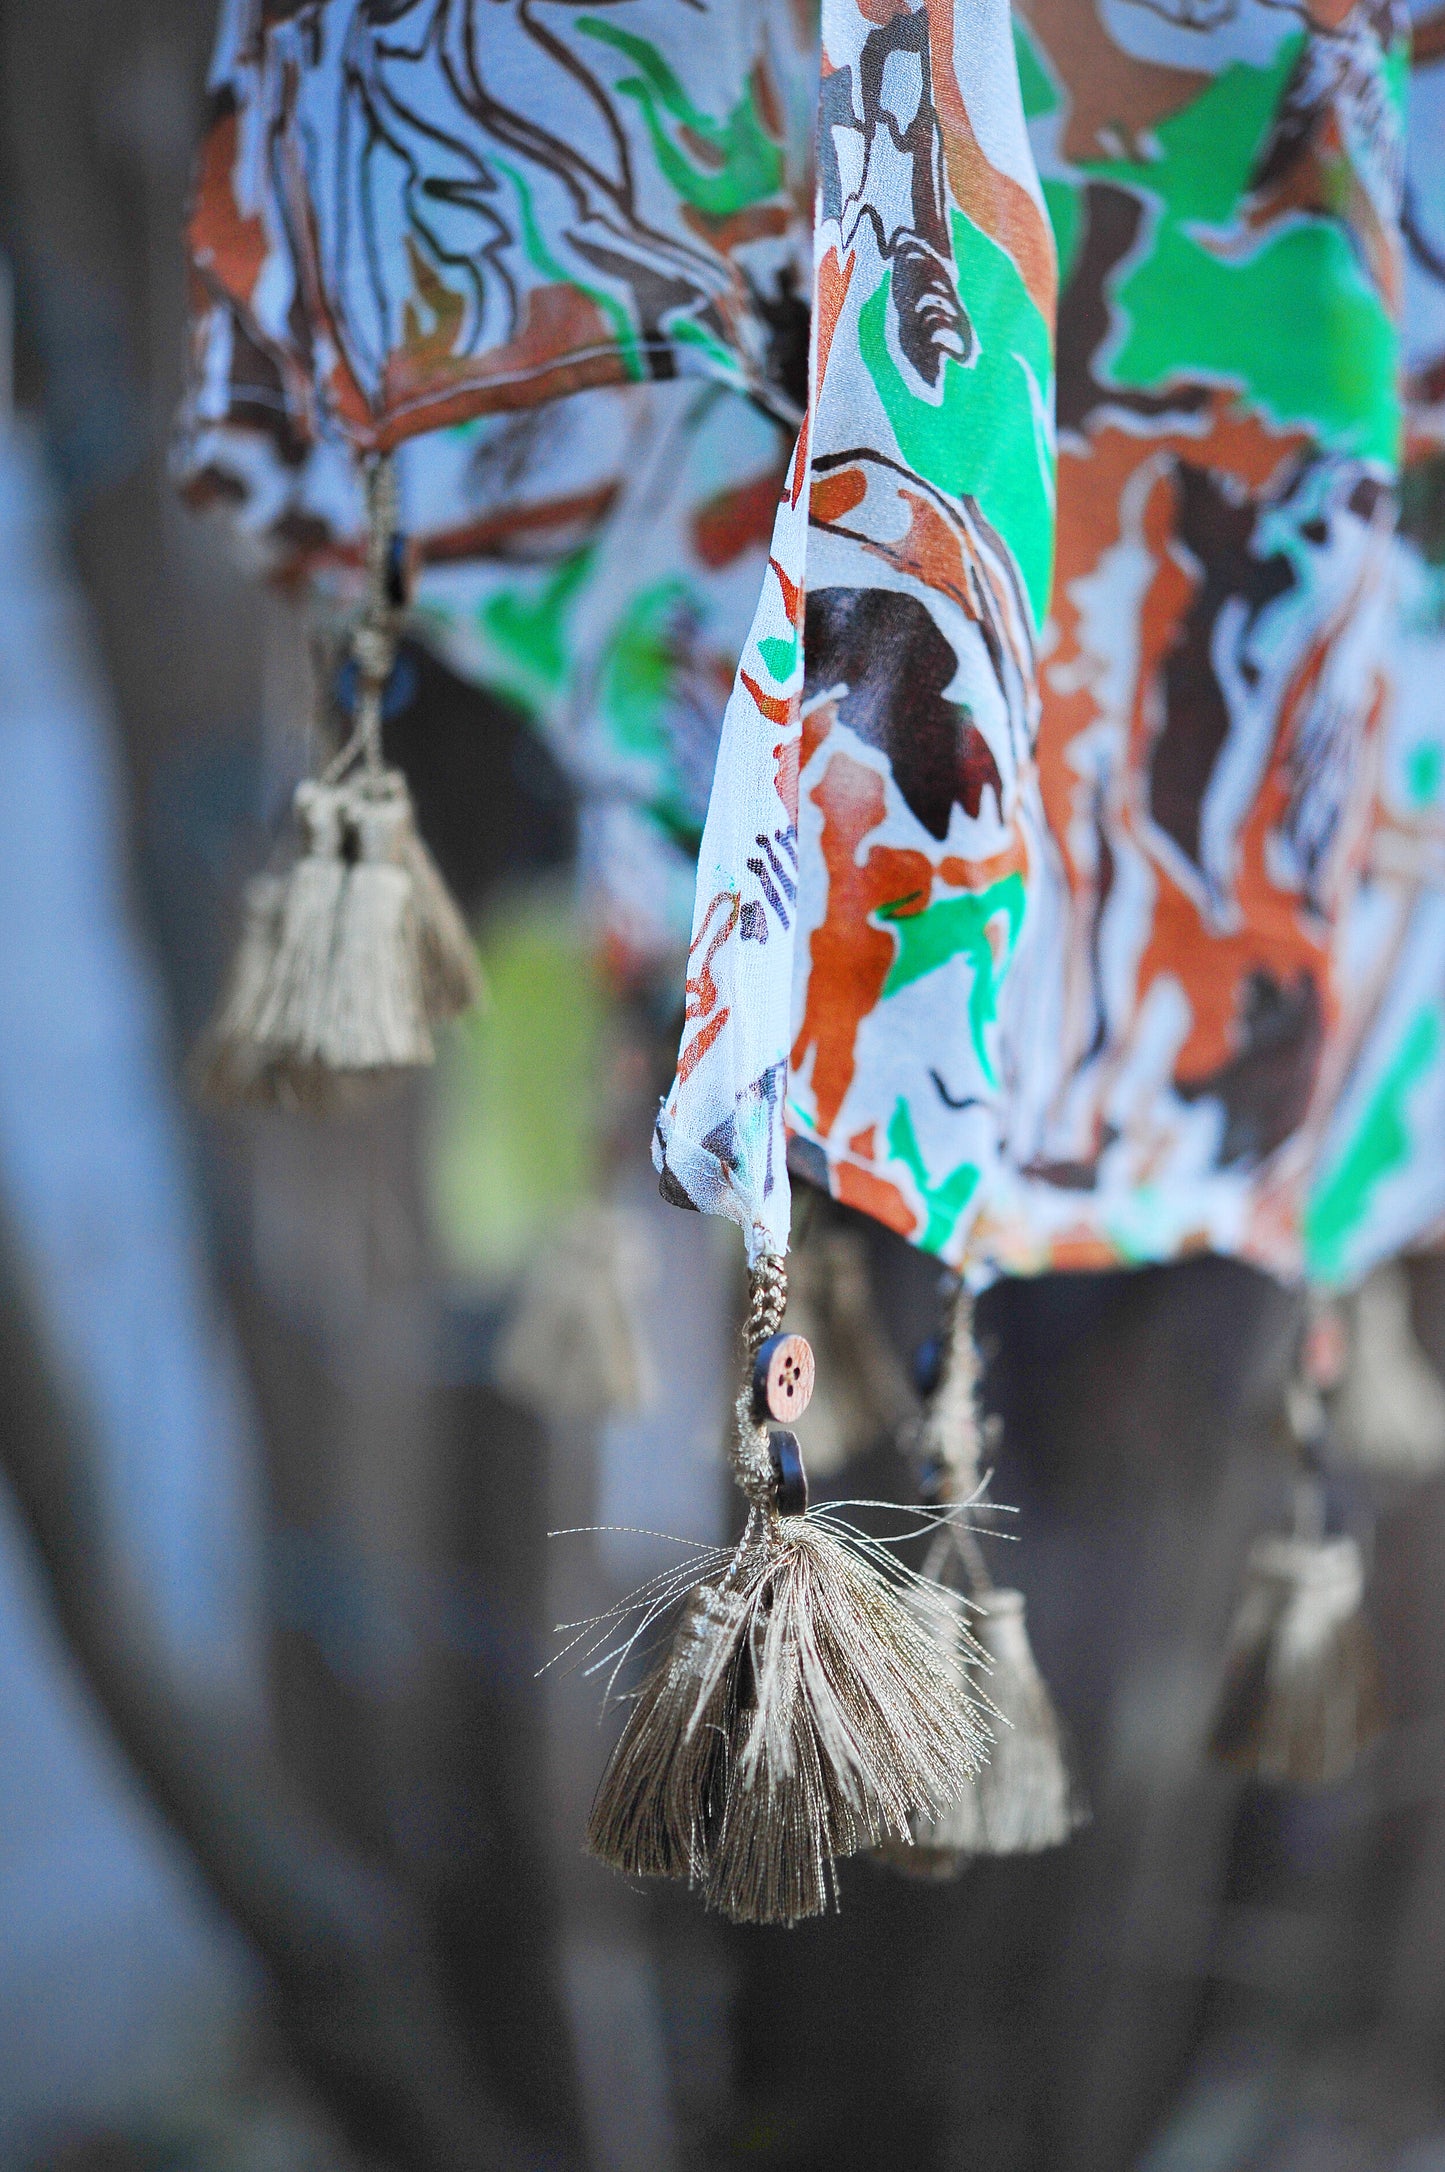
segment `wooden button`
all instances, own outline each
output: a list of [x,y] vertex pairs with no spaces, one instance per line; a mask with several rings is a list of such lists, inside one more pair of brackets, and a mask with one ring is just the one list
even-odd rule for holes
[[753,1377],[753,1409],[758,1422],[771,1418],[784,1423],[794,1421],[805,1411],[812,1397],[815,1381],[815,1362],[810,1345],[801,1335],[780,1332],[762,1344],[755,1355]]

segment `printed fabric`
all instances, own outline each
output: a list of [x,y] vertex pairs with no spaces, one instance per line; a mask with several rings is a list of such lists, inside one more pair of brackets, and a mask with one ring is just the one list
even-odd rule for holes
[[757,621],[729,704],[700,862],[683,1049],[654,1149],[671,1195],[740,1220],[753,1258],[787,1249],[787,1136],[802,1173],[937,1251],[956,1254],[985,1174],[997,1174],[1032,1091],[1015,1058],[1029,1041],[1049,945],[1039,879],[1046,848],[1032,747],[1037,718],[1036,648],[1049,588],[1053,502],[1051,343],[1055,274],[1053,243],[1026,140],[1007,8],[988,0],[883,9],[830,0],[823,7],[810,401]]
[[1415,22],[1403,207],[1404,301],[1401,380],[1405,425],[1400,524],[1395,545],[1390,652],[1394,698],[1376,782],[1367,860],[1340,942],[1342,1013],[1303,1225],[1305,1265],[1320,1282],[1350,1283],[1395,1251],[1445,1241],[1445,12],[1437,8]]
[[753,1256],[786,1248],[790,1167],[972,1274],[1118,1264],[1211,1249],[1343,1281],[1445,1218],[1444,683],[1445,137],[1439,16],[1414,24],[1387,4],[1031,0],[1024,18],[989,0],[824,0],[821,18],[795,0],[432,0],[413,5],[237,0],[224,13],[190,245],[197,309],[179,465],[193,498],[227,503],[273,576],[344,598],[359,555],[358,454],[398,445],[420,632],[463,673],[519,702],[580,781],[589,865],[619,950],[663,951],[696,854],[685,1032],[654,1149],[670,1197],[739,1221]]
[[358,455],[396,449],[418,631],[455,670],[521,706],[580,787],[586,890],[612,956],[629,972],[685,946],[695,859],[724,704],[757,595],[785,458],[804,394],[816,24],[805,0],[632,1],[592,11],[545,0],[430,0],[412,6],[229,0],[222,13],[188,238],[193,294],[190,369],[177,446],[178,479],[193,505],[226,507],[256,569],[284,585],[343,602],[358,585],[363,504]]
[[1038,763],[1049,826],[1062,860],[1066,922],[1059,1070],[1035,1145],[992,1201],[975,1241],[999,1264],[1018,1269],[1137,1261],[1210,1248],[1295,1273],[1314,1162],[1350,1062],[1343,937],[1369,838],[1390,697],[1392,538],[1401,429],[1398,342],[1408,25],[1390,6],[1287,8],[1246,0],[1199,9],[1032,0],[1018,43],[1032,139],[1060,244],[1058,565],[1043,681]]
[[444,425],[594,387],[698,373],[733,384],[796,422],[807,276],[809,147],[816,66],[807,0],[633,0],[591,8],[559,0],[227,0],[211,74],[212,118],[201,157],[189,243],[198,292],[193,369],[215,404],[229,386],[284,409],[299,447],[331,435],[368,451]]

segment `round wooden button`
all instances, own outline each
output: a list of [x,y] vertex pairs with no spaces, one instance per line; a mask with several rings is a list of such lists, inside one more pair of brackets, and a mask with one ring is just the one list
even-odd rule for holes
[[769,1417],[782,1423],[795,1420],[809,1407],[815,1384],[815,1361],[808,1340],[794,1333],[779,1333],[763,1343],[755,1354],[753,1378],[753,1410],[759,1422]]

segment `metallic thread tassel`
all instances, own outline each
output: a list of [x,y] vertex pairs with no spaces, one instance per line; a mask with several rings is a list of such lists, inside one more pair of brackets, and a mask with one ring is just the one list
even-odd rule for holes
[[803,1338],[781,1332],[788,1283],[781,1259],[769,1258],[752,1274],[733,1458],[735,1478],[749,1505],[744,1531],[722,1574],[691,1593],[669,1651],[642,1688],[602,1781],[588,1834],[593,1851],[622,1868],[684,1877],[703,1886],[708,1903],[736,1921],[789,1923],[824,1911],[833,1892],[836,1861],[889,1838],[906,1839],[911,1817],[934,1813],[965,1787],[981,1763],[987,1736],[966,1679],[950,1660],[961,1603],[827,1511],[810,1511],[797,1439],[775,1420],[799,1417],[813,1390],[813,1357]]

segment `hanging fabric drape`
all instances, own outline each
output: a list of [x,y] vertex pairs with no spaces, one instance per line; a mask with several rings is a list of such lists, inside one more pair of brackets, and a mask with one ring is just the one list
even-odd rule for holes
[[[668,1585],[678,1632],[637,1699],[594,1808],[592,1845],[620,1867],[686,1876],[739,1918],[789,1921],[824,1905],[838,1856],[947,1829],[985,1748],[958,1599],[809,1507],[789,1415],[812,1360],[782,1328],[792,1171],[898,1231],[968,1277],[1232,1252],[1289,1277],[1348,1280],[1445,1214],[1445,1069],[1439,905],[1445,721],[1438,701],[1445,245],[1438,18],[1419,29],[1416,120],[1405,124],[1411,26],[1391,5],[1097,10],[1092,0],[752,0],[630,0],[593,11],[556,0],[232,0],[224,12],[190,242],[198,303],[178,466],[192,500],[225,502],[271,575],[353,610],[364,551],[358,475],[396,473],[410,625],[464,673],[522,703],[578,781],[608,922],[639,957],[665,951],[695,862],[683,1042],[653,1143],[665,1195],[739,1223],[752,1274],[733,1466],[748,1514],[738,1546]],[[1065,1832],[1074,1816],[1019,1618],[1011,1630]],[[1393,534],[1402,447],[1408,458],[1404,539]]]
[[[809,410],[775,532],[768,579],[727,713],[699,871],[684,1038],[676,1083],[658,1125],[656,1156],[675,1195],[742,1222],[752,1259],[787,1248],[786,1130],[808,1174],[938,1251],[958,1248],[984,1169],[997,1165],[1014,1124],[1001,1087],[1028,1035],[1047,907],[1031,909],[1047,856],[1032,748],[1037,719],[1036,644],[1048,595],[1052,516],[1051,344],[1054,248],[1026,141],[1006,8],[891,10],[886,21],[830,0],[824,7]],[[966,1108],[971,1159],[940,1147],[939,1131]],[[917,1215],[886,1169],[913,1167]]]
[[[420,627],[466,673],[521,697],[584,783],[592,838],[644,948],[673,932],[721,724],[711,836],[700,858],[686,1035],[658,1140],[671,1193],[739,1218],[756,1256],[786,1242],[788,1165],[973,1274],[1166,1258],[1204,1246],[1337,1280],[1428,1231],[1445,1207],[1438,943],[1435,503],[1443,256],[1438,35],[1424,17],[1406,126],[1410,26],[1399,12],[1151,11],[1147,51],[1087,4],[877,6],[766,4],[610,8],[314,3],[225,11],[191,242],[198,301],[182,464],[193,497],[225,497],[274,572],[341,595],[358,558],[355,455],[398,444]],[[1060,261],[1057,504],[1051,396],[1054,258]],[[770,547],[774,482],[798,416],[806,417]],[[1390,537],[1404,418],[1406,539]],[[743,656],[724,726],[721,682]]]
[[[1376,1257],[1394,1191],[1398,1243],[1438,1217],[1445,1145],[1438,1081],[1426,1085],[1420,1004],[1439,1018],[1443,981],[1417,955],[1408,1023],[1399,937],[1429,860],[1430,795],[1408,802],[1401,770],[1442,748],[1439,701],[1422,707],[1400,670],[1402,611],[1424,633],[1419,603],[1404,604],[1393,532],[1404,395],[1419,418],[1426,353],[1440,353],[1440,260],[1419,244],[1445,220],[1445,178],[1425,80],[1406,98],[1410,29],[1400,9],[1162,11],[1145,51],[1085,10],[1039,0],[1019,32],[1032,136],[1066,262],[1060,319],[1058,564],[1038,747],[1045,802],[1065,868],[1067,911],[1061,1069],[1035,1148],[980,1243],[1005,1266],[1116,1264],[1210,1247],[1286,1273],[1340,1277]],[[1401,1030],[1416,1032],[1409,1080],[1398,1069]]]

